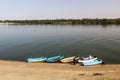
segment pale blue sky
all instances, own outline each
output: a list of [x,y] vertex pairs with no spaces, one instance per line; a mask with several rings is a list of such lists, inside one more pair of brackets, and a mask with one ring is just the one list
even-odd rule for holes
[[120,0],[0,0],[0,19],[32,19],[60,19],[62,18],[67,19],[71,19],[76,18],[74,19],[89,18],[119,18],[120,16]]

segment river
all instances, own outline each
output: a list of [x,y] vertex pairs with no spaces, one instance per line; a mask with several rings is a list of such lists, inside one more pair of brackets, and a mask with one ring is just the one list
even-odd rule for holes
[[96,56],[100,59],[104,60],[105,63],[112,63],[117,64],[115,63],[120,63],[120,25],[110,25],[106,26],[98,25],[15,25],[9,24],[11,25],[5,24],[0,24],[0,59],[3,60],[9,60],[26,61],[26,58],[31,57],[39,57],[44,55],[45,56],[49,57],[57,55],[64,55],[65,57],[74,56],[74,55],[77,56],[83,57],[82,56],[86,57],[90,54]]

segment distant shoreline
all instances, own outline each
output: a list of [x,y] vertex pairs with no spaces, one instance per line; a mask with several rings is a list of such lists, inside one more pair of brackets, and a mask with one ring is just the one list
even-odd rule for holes
[[43,24],[48,25],[46,24],[53,25],[120,25],[120,18],[112,19],[105,19],[107,18],[101,19],[96,19],[98,18],[94,19],[90,19],[87,18],[83,19],[57,19],[51,20],[53,19],[49,20],[50,19],[46,20],[48,19],[44,20],[0,20],[0,23],[7,24]]

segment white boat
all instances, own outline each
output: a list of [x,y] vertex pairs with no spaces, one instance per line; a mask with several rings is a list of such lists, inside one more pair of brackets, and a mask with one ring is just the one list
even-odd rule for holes
[[73,62],[74,59],[77,60],[79,59],[79,57],[73,56],[71,57],[65,58],[60,61],[63,63],[68,63]]
[[89,57],[85,58],[81,57],[83,58],[78,60],[79,63],[84,62],[88,62],[93,61],[99,59],[96,57],[92,57],[94,56],[89,55]]

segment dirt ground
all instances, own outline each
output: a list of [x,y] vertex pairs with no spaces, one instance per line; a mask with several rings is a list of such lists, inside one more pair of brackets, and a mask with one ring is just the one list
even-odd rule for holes
[[22,62],[12,61],[8,61],[0,60],[0,80],[120,80],[120,64],[106,64],[102,65],[86,66],[81,66],[78,64],[74,65],[70,64],[58,63],[30,63]]

